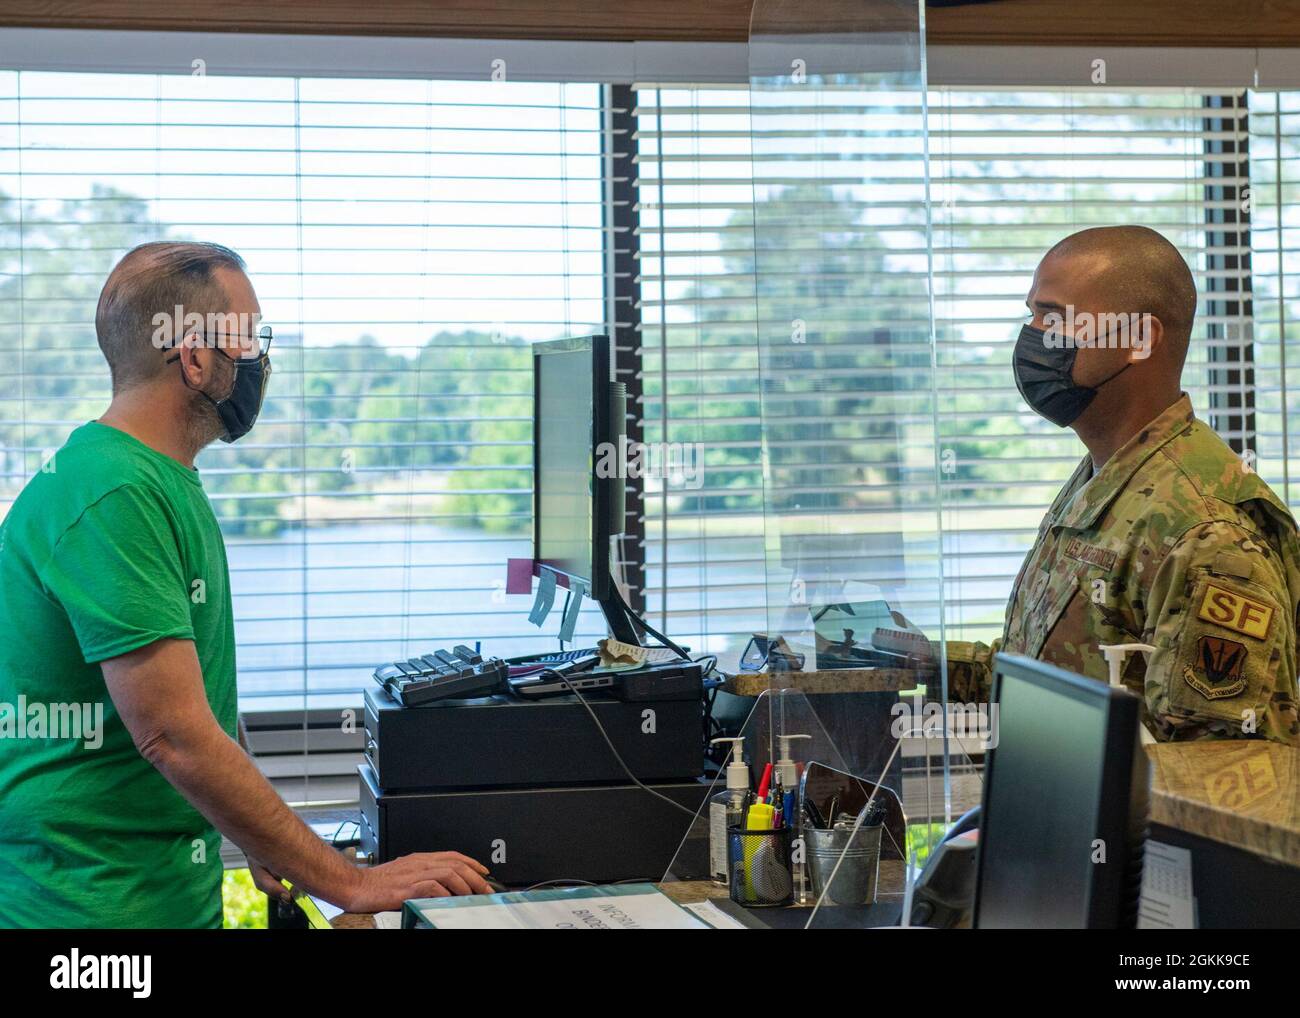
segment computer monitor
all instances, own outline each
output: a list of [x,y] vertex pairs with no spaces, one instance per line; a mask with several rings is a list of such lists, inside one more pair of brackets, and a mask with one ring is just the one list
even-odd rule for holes
[[1141,701],[1132,693],[1023,656],[995,655],[993,701],[996,705],[996,741],[986,757],[979,837],[973,926],[977,928],[1132,928],[1136,925],[1140,894],[1142,855],[1146,836],[1149,765],[1138,740]]
[[579,580],[602,607],[615,637],[637,643],[635,630],[627,622],[615,596],[610,568],[611,538],[623,532],[625,486],[624,447],[626,403],[625,386],[612,381],[610,338],[598,335],[535,343],[532,348],[534,368],[534,528],[533,542],[534,576],[547,569],[568,581]]

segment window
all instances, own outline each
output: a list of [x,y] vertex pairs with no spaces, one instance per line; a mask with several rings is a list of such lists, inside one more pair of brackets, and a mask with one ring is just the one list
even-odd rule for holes
[[1178,247],[1194,273],[1201,300],[1183,381],[1195,408],[1227,440],[1244,441],[1243,425],[1227,411],[1229,397],[1242,390],[1241,372],[1232,380],[1219,366],[1242,355],[1249,331],[1244,308],[1221,300],[1228,286],[1248,290],[1246,234],[1214,227],[1216,218],[1234,217],[1246,179],[1244,96],[1178,89],[980,90],[948,88],[931,91],[930,134],[934,212],[935,283],[946,614],[951,639],[991,639],[999,635],[1011,586],[1046,508],[1084,454],[1077,437],[1034,416],[1019,397],[1009,368],[1012,345],[1025,316],[1024,301],[1038,260],[1059,238],[1092,225],[1131,223],[1156,228]]
[[[206,449],[199,463],[227,538],[234,581],[242,709],[265,720],[262,760],[272,774],[299,782],[308,771],[350,795],[356,738],[338,733],[338,710],[356,706],[375,663],[479,638],[503,654],[553,645],[525,621],[528,599],[504,595],[505,560],[531,553],[531,341],[618,328],[620,376],[634,386],[633,425],[649,445],[674,449],[688,468],[650,477],[633,499],[627,562],[646,614],[697,651],[734,651],[770,621],[754,265],[753,179],[748,88],[743,84],[446,81],[411,78],[210,76],[0,70],[0,350],[0,513],[66,433],[106,405],[108,378],[93,342],[93,306],[108,269],[133,244],[160,237],[215,239],[242,252],[276,335],[275,374],[262,421],[245,441]],[[1185,380],[1197,410],[1238,448],[1257,454],[1261,475],[1290,498],[1287,336],[1299,269],[1291,230],[1300,106],[1295,93],[1192,89],[930,88],[929,111],[940,484],[935,512],[943,533],[945,618],[949,639],[995,637],[1014,575],[1045,507],[1082,453],[1075,438],[1034,418],[1017,397],[1007,363],[1033,266],[1055,239],[1092,223],[1128,221],[1155,225],[1184,251],[1204,297]],[[304,759],[304,747],[338,750],[335,763]],[[578,639],[602,632],[600,616],[588,610]],[[293,798],[320,798],[320,783]]]
[[[1184,379],[1198,412],[1241,449],[1254,437],[1238,406],[1247,374],[1234,366],[1251,355],[1249,304],[1229,297],[1249,293],[1250,233],[1239,223],[1239,207],[1248,183],[1246,94],[1188,89],[1007,89],[932,87],[929,102],[940,490],[946,632],[948,639],[991,639],[999,634],[1012,583],[1045,509],[1084,453],[1076,437],[1036,418],[1018,397],[1009,365],[1034,267],[1053,242],[1088,225],[1127,222],[1151,225],[1175,243],[1191,265],[1203,298]],[[757,357],[752,316],[754,297],[747,91],[733,86],[638,87],[646,429],[706,442],[705,487],[647,500],[648,607],[679,627],[735,638],[766,627]],[[666,548],[668,571],[653,569]]]
[[[376,663],[457,643],[490,640],[497,654],[555,646],[526,622],[529,599],[503,595],[506,559],[531,556],[531,341],[605,331],[602,88],[597,84],[57,73],[0,71],[1,346],[7,363],[0,375],[0,513],[71,429],[102,412],[110,392],[93,329],[95,301],[109,269],[134,244],[159,238],[210,239],[241,252],[276,337],[268,402],[254,432],[235,445],[214,444],[198,463],[227,540],[234,595],[242,711],[307,725],[304,706],[327,712],[314,747],[342,748],[338,710],[355,707]],[[269,774],[302,775],[304,735],[279,733],[262,741]],[[347,763],[333,769],[353,795],[356,777]],[[588,611],[579,632],[596,634],[600,617]]]
[[668,479],[648,484],[645,499],[646,611],[678,639],[706,652],[738,651],[750,634],[767,630],[758,351],[756,337],[748,89],[734,86],[694,87],[645,85],[635,88],[641,306],[639,334],[644,392],[642,419],[646,443],[670,443],[693,450],[702,468],[692,481]]
[[1251,96],[1249,141],[1251,168],[1250,236],[1254,395],[1257,465],[1261,475],[1295,512],[1300,508],[1300,483],[1290,460],[1298,438],[1291,414],[1297,408],[1297,353],[1287,347],[1297,336],[1296,322],[1300,315],[1296,302],[1300,294],[1300,248],[1297,224],[1300,172],[1300,92],[1284,91]]

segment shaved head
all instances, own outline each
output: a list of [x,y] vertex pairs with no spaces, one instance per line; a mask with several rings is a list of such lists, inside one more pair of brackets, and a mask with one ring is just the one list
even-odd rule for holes
[[1113,226],[1087,229],[1073,234],[1057,243],[1044,258],[1068,260],[1074,271],[1087,274],[1092,291],[1103,296],[1115,312],[1152,314],[1163,324],[1169,362],[1180,370],[1185,359],[1196,309],[1197,293],[1192,273],[1176,247],[1155,230],[1139,226]]
[[1155,230],[1136,226],[1090,228],[1073,234],[1056,244],[1039,262],[1025,303],[1031,314],[1017,341],[1016,370],[1020,372],[1020,347],[1025,337],[1049,352],[1049,375],[1054,365],[1069,374],[1062,384],[1086,391],[1083,409],[1065,421],[1087,445],[1096,469],[1145,425],[1178,401],[1182,392],[1181,380],[1198,299],[1192,272],[1176,248]]

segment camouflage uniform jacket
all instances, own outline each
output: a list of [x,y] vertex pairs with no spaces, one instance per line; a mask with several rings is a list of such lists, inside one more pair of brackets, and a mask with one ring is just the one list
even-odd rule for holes
[[1195,417],[1186,394],[1122,447],[1094,474],[1086,456],[1048,511],[1013,588],[1002,638],[991,648],[981,644],[949,643],[950,699],[967,702],[988,700],[990,654],[999,650],[1034,657],[1106,682],[1108,669],[1097,644],[1144,642],[1157,648],[1148,658],[1138,651],[1129,656],[1122,682],[1145,700],[1144,721],[1158,740],[1260,736],[1300,746],[1300,721],[1297,716],[1297,617],[1300,612],[1300,545],[1295,522],[1280,498],[1207,426]]

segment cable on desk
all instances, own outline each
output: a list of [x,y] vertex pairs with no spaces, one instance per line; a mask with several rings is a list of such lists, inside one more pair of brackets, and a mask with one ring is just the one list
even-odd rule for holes
[[606,744],[622,769],[633,783],[649,794],[663,801],[694,818],[698,815],[698,811],[685,806],[645,785],[632,771],[620,754],[585,697],[570,681],[566,675],[552,669],[545,669],[540,675],[548,675],[557,679],[578,699],[593,721]]
[[717,690],[721,685],[720,681],[715,685],[711,685],[712,680],[707,679],[717,668],[718,659],[717,655],[704,655],[697,661],[701,662],[708,660],[710,665],[702,672],[702,687],[704,708],[702,713],[703,731],[703,745],[709,748],[715,735],[715,729],[721,731],[713,716]]
[[552,886],[567,887],[585,886],[590,887],[601,886],[593,882],[584,880],[577,878],[556,878],[536,883],[524,889],[525,893]]
[[360,822],[355,820],[348,820],[346,819],[341,822],[331,838],[331,847],[338,847],[340,836],[343,830],[350,825],[357,827],[357,837],[359,840],[360,832]]

